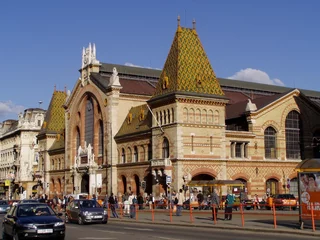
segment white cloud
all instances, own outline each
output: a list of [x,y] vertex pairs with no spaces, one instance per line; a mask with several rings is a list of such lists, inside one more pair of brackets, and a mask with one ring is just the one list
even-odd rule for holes
[[4,117],[11,114],[20,114],[18,113],[23,112],[25,108],[24,107],[20,105],[16,105],[11,101],[6,101],[4,102],[0,102],[0,117]]
[[160,68],[155,68],[143,66],[136,65],[132,63],[127,62],[123,65],[131,67],[144,68],[152,69],[161,70]]
[[274,85],[284,86],[284,84],[281,80],[276,78],[272,79],[269,76],[266,72],[257,69],[247,68],[239,71],[232,76],[227,78],[231,79],[240,80],[259,83],[265,84]]

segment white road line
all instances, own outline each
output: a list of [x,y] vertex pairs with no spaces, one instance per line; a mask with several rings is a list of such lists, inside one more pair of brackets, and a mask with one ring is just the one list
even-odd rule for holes
[[86,237],[84,238],[77,238],[79,239],[94,240],[104,240],[115,239],[117,238],[105,238],[91,237]]
[[122,229],[133,230],[146,231],[154,231],[152,229],[140,228],[136,228],[126,227]]
[[156,237],[158,238],[168,240],[180,240],[178,239],[172,238],[162,237]]
[[95,231],[103,232],[108,233],[121,234],[126,234],[124,232],[112,231],[104,230],[100,230],[96,229]]

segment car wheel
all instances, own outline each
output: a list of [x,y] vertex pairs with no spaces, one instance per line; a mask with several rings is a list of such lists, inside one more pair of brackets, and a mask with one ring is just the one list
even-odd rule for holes
[[102,224],[107,224],[107,221],[102,221]]
[[78,216],[78,223],[79,225],[83,225],[83,221],[81,216]]

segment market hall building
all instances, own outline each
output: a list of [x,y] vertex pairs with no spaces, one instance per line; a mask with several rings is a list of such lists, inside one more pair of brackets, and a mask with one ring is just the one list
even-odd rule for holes
[[167,189],[166,177],[171,176],[171,186],[175,190],[182,188],[191,180],[241,180],[249,196],[291,192],[297,196],[297,181],[295,168],[302,159],[319,157],[320,121],[319,92],[226,79],[218,79],[215,74],[195,28],[184,28],[179,23],[163,69],[158,70],[126,66],[99,62],[96,57],[95,44],[83,49],[80,76],[72,91],[54,91],[41,132],[38,137],[42,156],[40,160],[45,168],[43,181],[49,183],[46,192],[51,195],[58,193],[78,193],[85,192],[102,196],[112,192],[120,197],[124,193],[132,191],[136,194],[151,193],[156,197],[165,193]]

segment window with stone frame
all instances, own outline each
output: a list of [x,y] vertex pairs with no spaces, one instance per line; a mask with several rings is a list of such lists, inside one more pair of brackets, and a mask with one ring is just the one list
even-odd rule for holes
[[162,153],[162,157],[165,158],[169,158],[169,142],[167,138],[165,137],[164,136],[162,147],[162,151],[163,149]]
[[80,131],[79,127],[77,127],[76,136],[76,150],[78,150],[80,145]]
[[275,159],[276,157],[276,131],[273,127],[269,127],[265,129],[264,134],[265,153],[265,158],[268,159]]
[[126,163],[126,153],[124,148],[122,148],[121,159],[121,163]]
[[300,115],[297,111],[290,111],[286,118],[285,125],[286,148],[286,155],[287,159],[301,159],[301,147],[300,143],[301,135],[302,134],[300,126],[301,126]]
[[138,162],[139,159],[137,158],[139,157],[138,154],[138,150],[137,146],[134,146],[134,162]]
[[104,140],[103,137],[104,133],[103,128],[103,123],[100,119],[99,124],[99,140],[98,155],[101,156],[103,155],[104,147],[103,148],[104,144]]
[[94,134],[94,106],[92,98],[88,98],[86,105],[85,118],[85,140],[88,146],[90,143],[92,147],[93,146]]
[[231,158],[248,158],[248,146],[249,142],[246,142],[232,141],[230,145],[230,154]]

